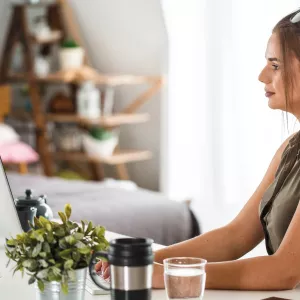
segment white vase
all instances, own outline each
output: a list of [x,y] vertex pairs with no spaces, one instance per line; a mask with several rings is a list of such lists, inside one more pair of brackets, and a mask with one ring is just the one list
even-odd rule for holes
[[36,58],[35,59],[35,74],[40,77],[43,77],[48,75],[50,71],[50,65],[49,60],[48,62],[47,58],[46,58],[39,56]]
[[62,70],[70,69],[74,69],[79,68],[82,66],[84,58],[84,49],[80,47],[75,47],[77,48],[61,48],[59,54],[60,66]]
[[89,119],[100,118],[101,114],[100,97],[101,97],[99,88],[98,90],[94,83],[89,81],[87,81],[82,84],[77,93],[76,99],[77,103],[77,113],[80,117]]

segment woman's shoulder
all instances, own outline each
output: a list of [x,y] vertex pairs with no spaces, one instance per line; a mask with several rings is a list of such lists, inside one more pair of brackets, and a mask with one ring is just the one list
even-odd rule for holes
[[300,131],[298,131],[292,134],[287,138],[286,138],[277,151],[277,153],[278,151],[281,157],[291,146],[295,145],[295,144],[300,142]]
[[[290,137],[286,138],[277,150],[274,158],[277,162],[278,167],[279,166],[284,163],[285,159],[293,146],[299,143],[300,143],[300,131],[298,131],[288,136]],[[276,174],[277,174],[279,170],[277,170]]]
[[287,138],[284,140],[275,153],[275,154],[272,161],[273,161],[276,167],[276,169],[278,168],[281,162],[282,162],[286,155],[294,144],[298,141],[299,143],[300,139],[300,131],[297,132],[292,134]]

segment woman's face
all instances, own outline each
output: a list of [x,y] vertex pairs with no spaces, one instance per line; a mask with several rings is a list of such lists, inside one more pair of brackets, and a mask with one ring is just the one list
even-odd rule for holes
[[274,109],[278,109],[289,112],[295,115],[297,118],[300,117],[300,66],[299,62],[294,55],[291,58],[292,68],[293,74],[291,74],[294,84],[290,100],[291,103],[288,104],[288,108],[286,108],[285,86],[284,85],[282,69],[282,56],[281,52],[279,39],[276,34],[272,34],[268,42],[266,52],[266,65],[259,75],[259,80],[265,84],[265,88],[266,96],[269,100],[268,104],[270,108]]

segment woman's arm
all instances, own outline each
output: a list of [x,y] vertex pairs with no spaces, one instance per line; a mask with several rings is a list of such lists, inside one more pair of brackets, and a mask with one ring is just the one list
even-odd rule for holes
[[293,289],[300,281],[300,241],[299,237],[300,227],[300,203],[299,201],[297,209],[290,224],[282,242],[279,248],[273,256],[258,257],[231,262],[219,263],[207,264],[207,288],[230,289],[264,290],[274,290]]
[[[252,196],[238,215],[232,222],[225,226],[216,230],[211,231],[193,239],[170,246],[156,252],[155,255],[155,261],[161,263],[164,258],[178,256],[186,256],[201,257],[206,259],[210,262],[231,261],[239,258],[254,248],[264,237],[262,226],[259,217],[259,205],[262,197],[268,187],[275,178],[275,174],[280,162],[282,154],[292,136],[283,143],[274,156],[264,177],[260,184]],[[208,264],[208,287],[219,288],[237,284],[236,288],[240,287],[245,288],[243,285],[237,283],[235,275],[229,276],[228,274],[232,271],[240,275],[240,269],[247,270],[248,260],[241,262],[228,262],[224,263]],[[163,278],[163,267],[158,265],[154,265],[153,287],[160,288],[164,287]],[[255,259],[253,266],[255,275],[260,270],[254,267],[257,260],[258,264],[262,262],[266,268],[273,260],[269,257]],[[249,288],[251,287],[251,283],[249,283]],[[268,272],[264,270],[261,272]]]
[[289,274],[289,266],[284,263],[277,254],[270,256],[264,256],[227,262],[215,263],[211,263],[206,266],[207,277],[206,284],[206,289],[246,290],[285,290],[292,289],[296,286],[293,274]]

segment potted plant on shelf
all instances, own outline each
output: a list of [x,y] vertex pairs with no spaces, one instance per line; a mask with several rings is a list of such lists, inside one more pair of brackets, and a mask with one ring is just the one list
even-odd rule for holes
[[105,238],[105,228],[101,226],[94,226],[92,222],[82,221],[80,225],[74,222],[70,221],[71,211],[71,207],[68,203],[65,207],[65,212],[59,212],[61,223],[48,220],[44,217],[34,218],[34,224],[30,224],[31,229],[27,232],[22,233],[13,238],[7,240],[6,254],[8,258],[16,263],[14,267],[14,273],[17,271],[26,272],[29,276],[29,284],[35,283],[36,287],[38,300],[55,299],[62,299],[69,300],[73,299],[84,300],[86,273],[93,251],[106,250],[108,246],[108,242]]
[[114,131],[108,130],[104,128],[98,127],[96,127],[91,129],[88,133],[84,133],[83,136],[83,145],[84,149],[89,156],[95,157],[100,159],[106,157],[111,156],[118,143],[119,137],[118,139],[118,134]]
[[76,69],[80,68],[83,64],[84,57],[85,53],[83,48],[78,45],[74,40],[70,39],[68,39],[63,42],[61,46],[59,55],[60,61],[60,66],[62,70],[72,69]]

